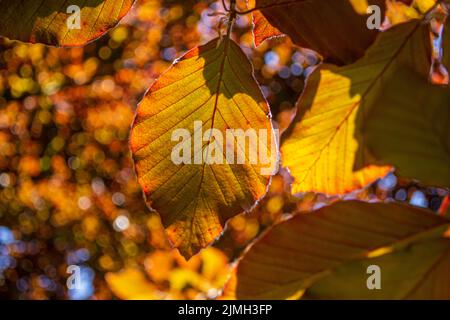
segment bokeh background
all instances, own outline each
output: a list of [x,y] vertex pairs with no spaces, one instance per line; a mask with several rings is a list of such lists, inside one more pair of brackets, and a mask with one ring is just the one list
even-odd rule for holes
[[[289,195],[290,176],[285,168],[274,178],[268,195],[252,213],[239,215],[229,222],[223,236],[216,243],[188,261],[169,245],[157,214],[146,209],[134,171],[128,144],[128,134],[137,104],[153,81],[170,66],[174,59],[193,47],[205,43],[218,35],[218,23],[224,12],[220,1],[183,1],[139,0],[121,24],[100,39],[81,48],[57,48],[13,42],[0,37],[0,299],[213,299],[218,296],[233,267],[233,263],[248,244],[264,230],[294,212],[313,209],[340,199],[311,194]],[[294,47],[288,38],[271,39],[256,49],[253,43],[251,15],[239,16],[234,29],[234,39],[238,41],[254,65],[256,77],[271,106],[274,119],[282,130],[287,127],[295,111],[294,105],[304,85],[304,79],[319,61],[314,53]],[[372,200],[393,198],[437,211],[446,192],[438,189],[424,188],[412,182],[399,180],[393,173],[371,186],[345,197]],[[68,264],[81,266],[81,288],[69,290],[66,285]],[[244,11],[247,1],[241,1],[240,8]]]

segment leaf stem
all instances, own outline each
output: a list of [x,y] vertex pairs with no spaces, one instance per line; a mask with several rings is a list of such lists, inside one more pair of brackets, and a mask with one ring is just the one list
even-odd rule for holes
[[229,10],[231,9],[227,8],[225,0],[222,0],[222,4],[225,11],[227,12],[231,11]]
[[237,11],[236,10],[236,0],[230,0],[230,6],[229,10],[230,14],[228,26],[227,31],[227,38],[230,39],[234,22],[236,18]]

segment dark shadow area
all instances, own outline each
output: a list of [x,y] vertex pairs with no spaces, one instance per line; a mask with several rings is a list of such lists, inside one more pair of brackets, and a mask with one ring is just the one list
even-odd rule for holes
[[[334,0],[300,1],[283,0],[279,5],[270,7],[261,11],[270,23],[284,33],[288,34],[296,45],[314,50],[323,55],[325,61],[339,65],[348,64],[361,57],[377,35],[377,30],[368,30],[366,25],[369,15],[357,13],[349,0]],[[367,4],[379,6],[381,13],[382,18],[386,9],[385,0],[369,0]],[[274,1],[258,1],[257,6],[262,7]]]
[[[198,59],[205,59],[205,66],[203,69],[203,76],[210,91],[211,95],[222,94],[228,99],[232,99],[235,94],[242,93],[246,93],[250,95],[260,103],[265,102],[261,93],[257,98],[256,93],[260,90],[253,74],[253,68],[249,60],[238,44],[231,40],[224,37],[221,41],[219,38],[214,39],[198,48]],[[183,58],[190,58],[191,54],[188,52]]]

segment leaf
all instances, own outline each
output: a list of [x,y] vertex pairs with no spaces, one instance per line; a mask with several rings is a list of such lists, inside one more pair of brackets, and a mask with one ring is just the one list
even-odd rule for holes
[[[50,45],[63,46],[76,46],[83,45],[101,36],[107,31],[115,26],[125,15],[129,11],[135,0],[124,0],[120,1],[108,0],[90,0],[86,1],[78,0],[73,0],[69,2],[61,0],[24,0],[20,1],[0,0],[0,7],[4,9],[0,13],[0,35],[8,37],[12,40],[16,40],[33,43],[42,43]],[[72,21],[70,18],[74,12],[69,8],[74,5],[80,7],[80,24],[78,29],[69,29],[68,27]],[[17,17],[20,17],[20,24],[17,23]]]
[[128,300],[155,300],[163,298],[160,292],[154,284],[147,280],[144,273],[137,269],[129,267],[116,273],[109,272],[105,275],[105,279],[109,287],[114,294],[121,299]]
[[[335,0],[331,1],[325,0],[257,0],[256,5],[271,25],[289,36],[296,45],[314,50],[321,54],[326,61],[338,64],[350,64],[363,55],[365,51],[374,40],[379,31],[367,29],[367,21],[369,17],[366,12],[368,5],[378,5],[381,10],[381,17],[384,17],[385,0]],[[258,34],[258,30],[263,28],[255,28],[255,38],[264,37]]]
[[436,3],[436,0],[416,0],[413,2],[413,6],[416,7],[419,12],[424,13],[431,9]]
[[261,45],[265,40],[283,35],[279,30],[271,25],[260,11],[254,11],[253,14],[253,22],[254,26],[253,31],[255,46],[257,47]]
[[[395,203],[368,203],[356,201],[343,201],[320,209],[312,213],[301,214],[274,227],[250,247],[238,264],[234,280],[225,291],[226,297],[234,296],[239,299],[283,299],[304,297],[321,299],[325,298],[338,299],[346,298],[359,299],[409,299],[413,298],[440,299],[449,299],[450,242],[449,235],[450,220],[441,217],[429,211]],[[368,276],[367,267],[371,265],[378,265],[381,269],[381,290],[369,290],[366,285]],[[234,292],[228,292],[234,288]]]
[[[221,232],[226,221],[240,212],[251,210],[257,201],[265,195],[270,178],[277,164],[277,153],[269,108],[253,76],[252,66],[245,55],[236,43],[227,39],[220,42],[216,39],[206,45],[189,51],[155,82],[138,107],[137,114],[131,133],[131,146],[138,178],[151,207],[159,212],[171,242],[188,258],[212,242]],[[226,129],[241,129],[255,134],[259,151],[267,157],[266,165],[262,159],[253,164],[250,160],[257,147],[254,143],[247,149],[249,143],[226,138]],[[211,134],[205,134],[209,128],[218,129],[227,143],[225,148],[217,152],[216,156],[224,155],[219,164],[210,164],[203,155],[210,152],[211,145],[221,145],[218,140],[211,141]],[[190,161],[194,157],[201,161],[176,164],[172,161],[172,152],[181,142],[188,146],[186,154]],[[193,134],[195,121],[202,121],[203,128],[196,129],[197,134],[203,131],[206,138],[202,145],[193,149],[191,138]],[[172,141],[172,135],[178,129],[185,129],[190,139]],[[239,153],[244,153],[243,165],[236,161],[226,161],[225,149],[237,161]]]
[[373,108],[367,113],[364,137],[368,148],[379,164],[392,165],[397,168],[397,174],[404,178],[415,179],[426,185],[448,188],[450,184],[450,94],[449,88],[434,86],[428,83],[426,78],[416,74],[407,69],[402,69],[384,84],[382,96],[378,96]]
[[420,18],[420,13],[413,7],[409,4],[404,3],[395,1],[387,1],[386,15],[391,25],[395,25],[406,22],[412,19],[416,19]]
[[[297,104],[297,115],[288,131],[284,134],[281,150],[283,158],[283,165],[289,168],[294,178],[293,193],[313,191],[329,194],[343,194],[363,187],[382,177],[389,171],[389,167],[373,158],[367,148],[364,133],[367,115],[376,102],[380,108],[385,108],[382,100],[384,96],[383,85],[386,80],[397,76],[406,66],[427,80],[429,74],[431,53],[428,27],[415,20],[395,27],[382,33],[364,57],[352,65],[341,67],[325,64],[318,67],[309,78],[304,91]],[[410,94],[408,90],[396,93],[400,97]]]

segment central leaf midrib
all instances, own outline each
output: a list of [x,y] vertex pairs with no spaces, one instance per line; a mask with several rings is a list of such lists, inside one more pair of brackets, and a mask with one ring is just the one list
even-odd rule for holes
[[[222,59],[219,71],[219,77],[216,89],[215,96],[215,101],[212,116],[210,129],[213,130],[214,126],[215,115],[218,107],[218,103],[220,94],[220,88],[223,80],[223,76],[225,67],[225,64],[228,52],[231,39],[227,36],[224,41],[225,41]],[[192,242],[193,232],[193,227],[195,220],[198,202],[198,200],[201,195],[202,188],[205,170],[206,162],[207,164],[207,159],[203,160],[201,176],[198,188],[196,193],[196,197],[195,204],[190,223],[190,229],[189,240],[188,244]],[[210,144],[212,135],[212,130],[208,140],[208,149]],[[207,152],[206,155],[207,157],[209,152]],[[220,38],[218,41],[222,41]],[[203,152],[203,146],[202,148],[202,154]]]

